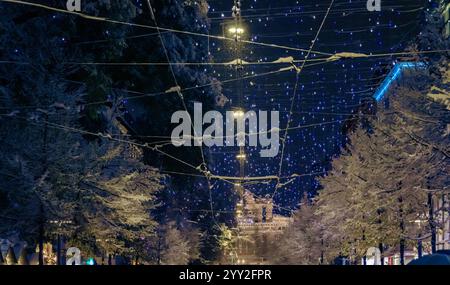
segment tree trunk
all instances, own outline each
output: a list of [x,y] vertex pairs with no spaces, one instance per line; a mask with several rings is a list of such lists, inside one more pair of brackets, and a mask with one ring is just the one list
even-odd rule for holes
[[[368,255],[364,254],[363,259],[363,265],[366,266],[367,264],[367,256]],[[362,237],[363,242],[364,244],[366,239],[365,234],[365,230],[363,230]]]
[[61,258],[61,236],[59,233],[57,236],[57,265],[62,265]]
[[434,217],[433,200],[432,193],[428,193],[428,205],[429,215],[428,220],[431,231],[431,245],[432,253],[436,253],[436,225],[434,221]]
[[384,251],[383,244],[381,243],[379,243],[380,257],[380,261],[381,265],[384,265]]
[[405,240],[402,238],[400,241],[400,265],[405,265]]
[[[44,246],[44,224],[45,220],[44,215],[44,207],[40,196],[38,194],[39,206],[39,235],[38,239],[39,245],[39,265],[44,265],[44,258],[43,254]],[[43,139],[43,172],[42,170],[43,175],[46,173],[47,169],[47,164],[48,160],[47,157],[48,123],[48,116],[49,115],[45,114],[45,125]]]
[[[384,251],[383,244],[381,241],[378,246],[380,253],[380,265],[384,265]],[[379,225],[378,231],[380,234],[381,230],[382,221],[381,217],[382,213],[382,209],[377,209],[377,213],[378,219],[377,221]]]
[[400,263],[401,265],[405,265],[405,240],[404,236],[405,232],[404,218],[403,213],[403,198],[400,196],[398,200],[399,204],[399,208],[400,226],[399,224],[401,236],[400,237]]
[[39,251],[38,255],[39,259],[39,265],[44,265],[44,225],[43,210],[43,206],[41,201],[40,204],[40,209],[39,213],[40,217],[39,218],[39,236],[38,240],[39,246]]
[[320,265],[323,265],[324,263],[324,249],[323,251],[324,242],[322,238],[321,240],[321,252],[320,261]]
[[161,265],[161,249],[162,251],[161,246],[161,237],[158,237],[157,253],[157,265]]
[[422,240],[418,240],[418,258],[421,258],[423,254],[423,249]]

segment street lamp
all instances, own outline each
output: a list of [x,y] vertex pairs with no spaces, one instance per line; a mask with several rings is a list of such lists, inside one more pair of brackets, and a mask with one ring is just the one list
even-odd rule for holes
[[241,38],[245,31],[242,27],[236,26],[230,26],[232,27],[228,28],[228,32],[233,36],[236,42],[238,42]]
[[245,30],[241,27],[233,26],[228,29],[228,31],[229,33],[235,35],[240,35],[244,34]]
[[244,153],[240,153],[242,154],[239,154],[235,157],[239,160],[245,160],[246,158],[246,154]]

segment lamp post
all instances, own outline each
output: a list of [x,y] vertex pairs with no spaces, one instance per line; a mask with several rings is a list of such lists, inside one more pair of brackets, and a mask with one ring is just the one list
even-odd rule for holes
[[65,264],[62,261],[61,249],[62,245],[62,240],[63,228],[67,225],[74,223],[70,220],[51,220],[50,219],[49,224],[57,226],[56,227],[56,233],[57,239],[56,244],[57,242],[56,257],[57,259],[55,264],[60,265]]

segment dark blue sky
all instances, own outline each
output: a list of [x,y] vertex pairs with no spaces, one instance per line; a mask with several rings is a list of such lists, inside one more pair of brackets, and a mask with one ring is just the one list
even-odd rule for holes
[[[282,169],[282,177],[298,174],[307,176],[297,178],[278,190],[275,196],[275,202],[282,207],[295,208],[304,191],[314,194],[320,187],[316,181],[317,174],[328,171],[331,158],[338,154],[345,140],[344,127],[347,119],[365,102],[369,102],[384,74],[396,58],[392,56],[384,56],[325,63],[305,68],[300,75],[290,126],[303,128],[289,131]],[[332,7],[313,50],[327,53],[350,52],[381,54],[401,51],[418,34],[421,11],[425,1],[382,1],[382,12],[369,12],[366,8],[366,1],[337,0]],[[331,0],[295,1],[242,0],[242,14],[246,31],[245,38],[249,40],[304,49],[309,48],[330,4]],[[236,83],[224,84],[224,93],[232,102],[227,108],[242,107],[246,110],[269,110],[280,111],[281,129],[286,127],[296,80],[295,71],[282,73],[243,80],[244,99],[242,106],[238,106],[237,87]],[[278,175],[281,153],[276,158],[261,158],[257,149],[247,147],[246,175],[251,176]],[[304,52],[244,44],[242,54],[245,61],[270,61],[289,56],[299,59],[306,57]],[[214,149],[211,156],[215,174],[239,177],[239,167],[235,158],[237,149],[225,147]],[[211,34],[223,34],[223,25],[230,21],[232,1],[214,0],[210,2]],[[235,59],[232,42],[210,40],[210,52],[216,62],[226,62]],[[259,195],[272,195],[275,190],[275,182],[246,185],[247,189]],[[244,75],[252,75],[277,70],[281,66],[273,65],[245,66]],[[219,79],[234,79],[234,70],[230,67],[216,67],[212,70]],[[220,191],[225,187],[232,187],[227,183],[217,182],[214,191]],[[310,59],[318,58],[324,55],[311,54]]]

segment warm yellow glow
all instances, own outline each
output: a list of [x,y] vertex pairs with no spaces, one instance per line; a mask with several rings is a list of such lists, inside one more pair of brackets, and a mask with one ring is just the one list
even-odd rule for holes
[[236,118],[240,118],[244,116],[244,112],[242,110],[238,110],[233,112],[233,116]]
[[236,34],[240,35],[244,33],[244,29],[240,27],[230,27],[228,30],[230,34]]
[[238,159],[246,159],[246,155],[244,154],[239,154],[235,157]]

